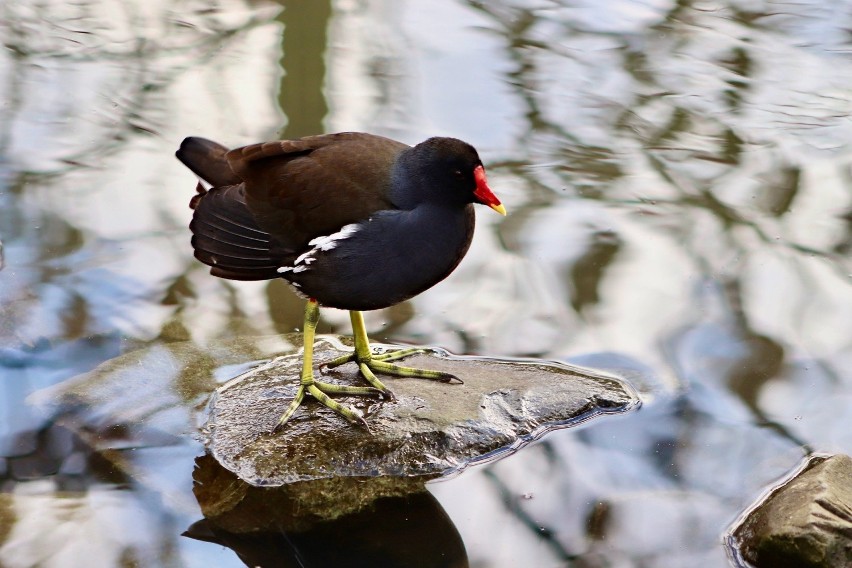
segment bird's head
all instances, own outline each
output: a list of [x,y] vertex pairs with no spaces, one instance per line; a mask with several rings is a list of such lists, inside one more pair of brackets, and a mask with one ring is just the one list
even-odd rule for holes
[[463,204],[472,203],[480,203],[490,207],[502,215],[506,215],[505,208],[489,187],[484,167],[475,149],[470,144],[454,138],[440,137],[433,137],[411,148],[404,160],[405,167],[413,169],[410,173],[429,194],[444,201]]

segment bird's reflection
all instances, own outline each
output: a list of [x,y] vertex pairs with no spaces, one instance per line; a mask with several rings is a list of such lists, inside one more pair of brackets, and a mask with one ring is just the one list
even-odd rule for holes
[[469,565],[461,536],[440,504],[425,488],[424,482],[403,478],[347,479],[304,482],[273,488],[261,488],[248,485],[223,468],[210,455],[196,459],[194,491],[205,517],[190,526],[183,535],[199,540],[216,543],[232,549],[247,566],[264,568],[345,566],[349,568],[366,567],[384,567],[463,568]]

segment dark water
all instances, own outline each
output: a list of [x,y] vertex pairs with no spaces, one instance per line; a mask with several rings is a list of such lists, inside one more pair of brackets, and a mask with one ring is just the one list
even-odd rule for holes
[[[454,135],[475,144],[487,164],[490,182],[510,211],[505,219],[481,209],[476,240],[464,263],[447,281],[408,303],[367,315],[368,330],[379,340],[439,345],[457,353],[558,358],[627,372],[646,396],[641,411],[554,434],[513,456],[429,487],[447,531],[447,557],[474,566],[728,566],[722,535],[741,511],[810,452],[849,452],[852,447],[852,156],[848,143],[852,138],[851,2],[609,0],[487,2],[293,1],[4,1],[0,7],[0,227],[0,563],[4,568],[86,566],[242,566],[232,549],[180,535],[202,517],[191,487],[194,458],[202,453],[193,435],[208,392],[253,361],[290,347],[275,336],[301,326],[301,301],[278,282],[241,284],[214,279],[191,255],[187,227],[194,180],[172,156],[184,135],[202,135],[231,145],[331,131],[366,130],[413,143],[432,135]],[[139,362],[99,382],[73,379],[103,362],[133,351]],[[327,309],[319,331],[348,333],[348,314]],[[182,367],[188,353],[210,368],[202,380]],[[248,550],[269,550],[269,544],[249,541]]]

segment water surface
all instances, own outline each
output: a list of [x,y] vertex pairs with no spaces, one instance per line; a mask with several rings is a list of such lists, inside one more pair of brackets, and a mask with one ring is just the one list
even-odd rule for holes
[[[366,316],[375,340],[438,345],[455,353],[566,359],[631,376],[646,398],[640,412],[557,433],[511,457],[429,487],[462,542],[470,566],[728,566],[721,536],[740,511],[811,451],[849,453],[852,446],[852,248],[850,2],[616,0],[391,2],[345,0],[312,2],[85,0],[77,2],[6,0],[0,7],[0,447],[0,560],[4,566],[242,566],[231,549],[181,536],[202,514],[191,490],[194,459],[203,452],[192,436],[208,393],[250,363],[291,347],[273,337],[301,326],[302,304],[282,283],[236,283],[215,279],[192,257],[187,226],[195,180],[172,156],[184,135],[202,135],[234,147],[262,140],[345,130],[365,130],[414,143],[433,135],[460,136],[480,149],[493,187],[511,212],[505,219],[481,210],[474,245],[459,269],[441,285],[406,303]],[[137,370],[57,406],[56,393],[77,392],[74,377],[121,353],[139,352]],[[326,309],[319,332],[348,333],[348,314]],[[187,354],[210,361],[207,379],[186,376],[180,363]]]

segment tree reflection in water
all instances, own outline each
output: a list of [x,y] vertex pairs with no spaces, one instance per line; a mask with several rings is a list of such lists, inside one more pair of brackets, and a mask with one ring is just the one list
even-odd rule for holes
[[[308,3],[222,2],[11,2],[0,4],[0,243],[0,477],[0,560],[5,566],[56,565],[76,554],[102,554],[103,565],[154,559],[158,565],[237,565],[233,555],[177,535],[199,517],[188,480],[198,447],[190,435],[206,394],[235,367],[286,348],[275,338],[212,352],[214,340],[289,332],[299,325],[298,301],[282,285],[237,285],[212,279],[191,257],[186,227],[192,186],[171,156],[181,137],[196,133],[236,145],[312,128],[368,130],[412,141],[434,134],[457,135],[483,148],[495,187],[506,197],[512,215],[483,229],[463,266],[447,283],[416,300],[371,316],[367,324],[377,339],[437,344],[460,353],[555,357],[600,352],[588,361],[634,375],[647,391],[646,406],[635,415],[560,434],[513,457],[431,488],[463,537],[472,565],[503,566],[561,563],[725,566],[720,535],[740,510],[809,451],[849,451],[852,209],[849,196],[849,2],[525,1],[407,3],[357,2]],[[146,354],[108,389],[85,392],[68,379],[136,347]],[[80,396],[81,407],[42,405],[53,386]],[[286,27],[326,29],[326,41],[296,43]],[[179,367],[186,349],[194,349],[207,373],[201,378]],[[67,534],[73,540],[28,541],[23,535]],[[344,313],[322,331],[346,327]],[[121,475],[103,477],[102,460]]]

